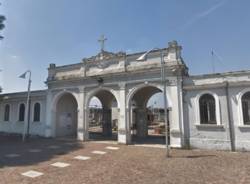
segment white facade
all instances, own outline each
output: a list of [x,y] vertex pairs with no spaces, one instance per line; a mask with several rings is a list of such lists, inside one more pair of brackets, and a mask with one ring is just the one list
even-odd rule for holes
[[[192,147],[203,148],[224,149],[226,150],[231,149],[231,141],[233,140],[236,150],[250,150],[250,125],[244,125],[242,107],[242,96],[250,91],[250,71],[242,71],[240,72],[234,72],[219,74],[192,76],[185,79],[183,89],[185,90],[184,101],[184,118],[188,120],[186,132],[188,132],[187,139]],[[217,125],[205,125],[200,124],[199,103],[198,105],[199,98],[203,93],[208,93],[214,96],[216,103],[216,111]],[[230,121],[232,126],[232,132],[230,136]]]
[[[133,121],[132,109],[136,106],[138,115],[136,120],[139,126],[138,134],[144,137],[145,115],[146,103],[153,94],[163,91],[163,83],[161,79],[161,65],[160,58],[161,50],[157,50],[150,52],[146,61],[139,61],[135,60],[143,53],[138,53],[127,55],[121,52],[116,54],[104,51],[102,51],[96,56],[85,59],[80,63],[64,66],[56,66],[52,63],[48,70],[48,77],[47,81],[48,89],[43,91],[34,91],[31,96],[30,129],[31,134],[49,137],[67,136],[76,133],[79,140],[88,140],[88,122],[89,104],[91,97],[96,96],[101,101],[105,114],[104,122],[106,134],[109,134],[110,111],[112,107],[112,102],[116,100],[118,112],[118,143],[131,144],[131,121]],[[232,146],[239,150],[250,150],[250,126],[244,123],[242,104],[242,96],[250,91],[250,71],[235,72],[209,75],[189,76],[187,68],[181,56],[181,47],[174,41],[169,43],[168,47],[162,50],[164,54],[164,64],[166,75],[166,94],[169,113],[170,131],[170,147],[188,147],[230,150]],[[19,107],[21,103],[25,103],[26,97],[26,93],[16,93],[12,94],[4,94],[0,95],[0,132],[15,133],[23,133],[24,122],[19,122]],[[210,109],[208,116],[204,119],[211,119],[212,124],[201,122],[200,99],[205,94],[211,95],[214,100],[214,108],[209,106],[204,109]],[[40,120],[33,123],[34,115],[34,104],[38,102],[41,106]],[[9,121],[5,121],[6,104],[10,105]],[[214,114],[210,112],[214,110]]]
[[[25,121],[19,121],[19,108],[21,104],[25,104],[25,108],[26,106],[27,93],[13,93],[13,94],[9,94],[1,95],[0,110],[0,132],[12,133],[16,133],[21,134],[23,133]],[[30,133],[36,135],[44,136],[45,135],[46,123],[46,91],[33,91],[31,97],[31,103],[30,108],[31,106],[30,115]],[[35,103],[39,103],[41,106],[40,117],[40,121],[34,121],[34,107]],[[10,114],[8,122],[4,120],[5,106],[7,105],[11,106],[10,107]]]

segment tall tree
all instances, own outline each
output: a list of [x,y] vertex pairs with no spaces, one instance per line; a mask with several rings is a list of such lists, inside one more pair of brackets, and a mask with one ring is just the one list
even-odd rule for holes
[[[4,22],[6,19],[4,15],[0,15],[0,31],[4,29],[5,27]],[[0,35],[0,39],[3,39],[3,37],[4,36]],[[0,4],[1,6],[1,2]]]
[[[5,16],[1,15],[0,16],[0,31],[4,29],[5,26],[3,22],[6,20]],[[2,88],[0,85],[0,94],[2,92]],[[0,40],[3,39],[3,36],[0,35]],[[1,68],[0,71],[1,73]],[[1,2],[0,4],[1,6]]]

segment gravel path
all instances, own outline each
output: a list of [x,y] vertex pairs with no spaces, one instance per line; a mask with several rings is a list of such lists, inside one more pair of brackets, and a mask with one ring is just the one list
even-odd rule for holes
[[[129,184],[139,183],[148,184],[202,184],[213,184],[217,183],[222,184],[233,184],[250,183],[250,153],[234,153],[218,151],[180,150],[171,150],[172,157],[167,159],[165,156],[165,150],[158,148],[150,148],[121,145],[105,144],[90,142],[85,143],[73,141],[61,141],[49,139],[33,139],[25,144],[15,139],[8,138],[8,139],[0,137],[0,184],[34,184],[38,183],[45,184],[112,184],[110,183]],[[33,179],[20,174],[32,170],[44,173],[40,176]],[[63,162],[71,165],[63,168],[55,167],[50,165],[57,162]],[[90,159],[82,160],[75,159],[76,156],[81,156],[90,157]],[[102,151],[107,154],[93,154],[92,151]],[[15,154],[20,156],[14,157],[5,157],[9,154]],[[119,149],[107,149],[107,146],[114,147],[119,147]]]

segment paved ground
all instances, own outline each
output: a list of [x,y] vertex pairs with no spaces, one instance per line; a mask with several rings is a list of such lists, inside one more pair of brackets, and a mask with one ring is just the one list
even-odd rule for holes
[[[94,184],[98,183],[105,184],[117,183],[122,184],[124,183],[129,184],[139,183],[148,184],[183,184],[220,183],[231,184],[250,183],[250,153],[236,153],[213,151],[185,150],[171,150],[172,158],[165,159],[165,150],[160,148],[149,148],[133,146],[117,145],[112,145],[91,142],[85,143],[67,140],[33,139],[23,145],[17,138],[5,138],[0,136],[0,183],[3,184],[34,184],[38,183],[45,184]],[[30,178],[21,174],[31,170],[44,174],[34,178]],[[83,160],[73,158],[77,156],[82,156]],[[111,149],[107,149],[107,146],[111,146]],[[94,155],[93,151],[97,151]],[[91,159],[84,159],[89,157]]]

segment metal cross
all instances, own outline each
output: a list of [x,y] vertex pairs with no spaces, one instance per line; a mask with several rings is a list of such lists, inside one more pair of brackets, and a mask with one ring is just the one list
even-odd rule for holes
[[101,51],[104,51],[104,45],[106,40],[107,42],[107,37],[106,39],[104,35],[101,35],[101,38],[97,41],[100,42],[101,46]]

